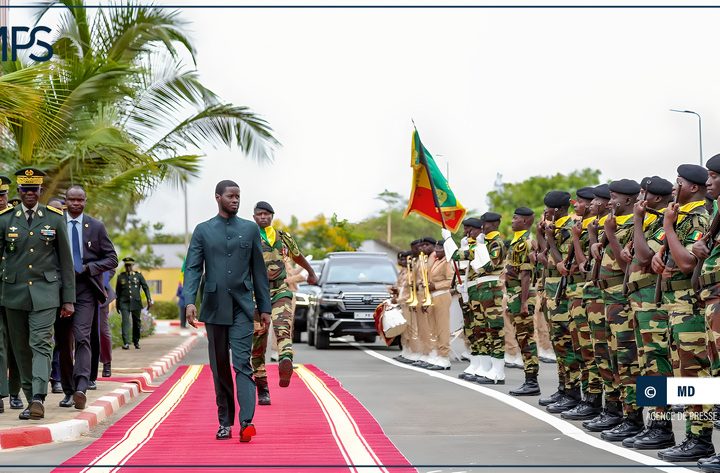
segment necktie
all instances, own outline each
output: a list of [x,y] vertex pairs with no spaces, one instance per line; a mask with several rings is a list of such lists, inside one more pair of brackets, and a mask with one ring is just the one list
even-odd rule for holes
[[79,233],[77,228],[78,220],[70,220],[73,225],[71,238],[72,240],[72,251],[73,255],[74,269],[76,273],[82,273],[82,262],[80,254],[80,240]]
[[29,227],[31,224],[32,226],[33,216],[34,210],[30,209],[28,210],[27,211],[27,219]]

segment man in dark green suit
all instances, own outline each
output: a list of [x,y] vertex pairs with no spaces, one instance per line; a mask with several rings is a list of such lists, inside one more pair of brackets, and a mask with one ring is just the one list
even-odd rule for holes
[[[220,427],[216,435],[217,440],[231,439],[231,427],[234,423],[235,409],[229,351],[231,351],[238,401],[240,408],[239,418],[241,426],[240,442],[248,442],[255,433],[255,428],[252,423],[256,401],[256,389],[250,359],[254,326],[253,317],[255,305],[261,315],[262,323],[269,326],[271,307],[268,278],[263,258],[260,232],[254,222],[237,217],[240,194],[239,186],[235,182],[225,180],[217,184],[214,195],[218,205],[218,215],[196,227],[187,253],[184,280],[184,300],[190,302],[195,301],[202,280],[204,276],[200,315],[200,320],[205,323],[209,344],[209,356],[214,382]],[[197,312],[194,302],[186,306],[187,323],[196,328]]]
[[69,317],[74,313],[75,291],[75,280],[72,256],[67,231],[67,223],[62,211],[56,208],[39,204],[38,199],[42,192],[43,172],[32,168],[25,168],[15,173],[21,205],[5,211],[0,216],[0,247],[2,282],[0,293],[0,303],[6,310],[9,338],[18,363],[23,389],[30,404],[20,415],[20,419],[40,419],[44,417],[44,401],[47,394],[53,348],[54,324],[58,307],[61,317]]
[[141,309],[142,311],[141,288],[146,297],[148,310],[152,307],[153,301],[146,281],[141,273],[133,270],[134,259],[128,256],[122,260],[125,264],[125,271],[119,274],[117,278],[115,291],[117,299],[116,303],[118,310],[121,314],[122,318],[122,327],[123,349],[129,349],[130,331],[130,321],[132,316],[132,340],[136,349],[140,349],[139,341],[141,334]]

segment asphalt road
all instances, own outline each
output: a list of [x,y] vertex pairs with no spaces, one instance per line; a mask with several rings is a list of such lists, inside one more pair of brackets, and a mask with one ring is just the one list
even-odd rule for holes
[[[399,352],[377,344],[356,346],[337,341],[329,350],[318,350],[303,343],[296,345],[296,362],[316,365],[340,381],[375,417],[393,443],[420,472],[545,472],[586,470],[596,472],[639,472],[662,471],[642,464],[660,465],[654,451],[639,453],[600,440],[596,434],[584,434],[578,423],[562,421],[537,406],[537,397],[515,399],[505,394],[523,381],[522,369],[507,369],[507,385],[486,388],[456,380],[466,363],[454,362],[452,370],[440,373],[408,368],[394,364],[389,360]],[[87,446],[114,420],[127,411],[122,411],[88,436],[76,441],[14,450],[0,453],[0,471],[51,471],[50,467],[31,469],[28,464],[58,465]],[[541,364],[540,384],[544,394],[551,394],[556,384],[555,364]],[[207,363],[207,342],[203,338],[183,360],[183,364]],[[682,439],[682,427],[678,422],[675,437]],[[663,470],[675,472],[688,470],[675,467]]]

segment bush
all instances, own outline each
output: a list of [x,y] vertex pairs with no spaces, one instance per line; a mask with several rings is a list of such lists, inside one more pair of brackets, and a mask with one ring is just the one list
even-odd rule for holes
[[[122,316],[116,312],[110,314],[108,320],[111,332],[112,344],[113,348],[123,345],[122,334]],[[154,331],[154,321],[153,316],[145,311],[141,312],[141,338],[150,336]]]
[[154,318],[160,320],[175,320],[179,319],[179,309],[176,303],[165,301],[158,301],[153,304],[151,311]]

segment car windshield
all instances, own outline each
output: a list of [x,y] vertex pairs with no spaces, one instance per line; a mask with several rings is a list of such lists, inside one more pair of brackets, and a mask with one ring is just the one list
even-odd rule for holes
[[394,284],[396,281],[396,273],[393,265],[389,260],[362,258],[336,258],[325,269],[327,273],[326,283],[365,283]]

